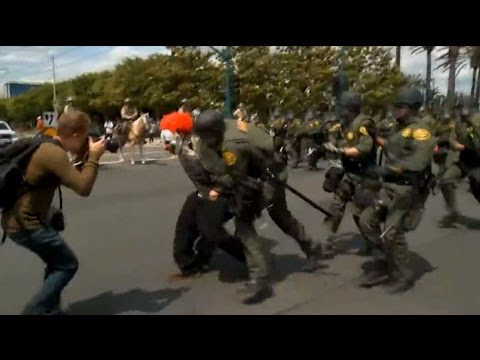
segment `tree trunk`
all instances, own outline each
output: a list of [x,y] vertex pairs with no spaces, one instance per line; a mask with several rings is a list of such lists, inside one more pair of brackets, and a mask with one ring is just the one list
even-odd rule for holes
[[449,72],[448,79],[447,103],[448,109],[453,110],[455,104],[456,78],[456,68],[457,52],[454,47],[450,47],[448,51]]
[[471,97],[474,98],[475,94],[476,87],[477,73],[478,68],[476,67],[477,66],[473,67],[472,81],[471,90]]
[[427,59],[426,80],[426,102],[427,108],[430,108],[432,98],[431,93],[431,85],[432,65],[432,51],[427,51]]
[[396,46],[396,53],[395,62],[398,67],[400,67],[401,61],[401,46]]
[[480,99],[480,71],[477,71],[476,89],[475,94],[475,104],[478,110]]

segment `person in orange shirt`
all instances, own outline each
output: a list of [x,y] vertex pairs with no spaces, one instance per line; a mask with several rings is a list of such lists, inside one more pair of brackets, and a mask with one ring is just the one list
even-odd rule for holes
[[43,119],[40,115],[38,118],[37,116],[36,128],[39,132],[39,134],[41,134],[45,136],[54,137],[57,135],[57,132],[55,128],[51,128],[45,127],[45,124]]

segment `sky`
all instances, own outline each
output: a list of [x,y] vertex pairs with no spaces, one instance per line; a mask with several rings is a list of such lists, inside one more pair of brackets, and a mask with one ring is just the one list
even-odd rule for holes
[[[56,81],[66,80],[84,73],[110,69],[127,57],[135,56],[146,57],[155,53],[169,53],[165,46],[38,46],[0,46],[0,94],[3,94],[3,83],[9,81],[32,82],[39,82],[52,81],[52,70],[51,56],[55,56]],[[404,46],[402,50],[402,69],[405,73],[425,77],[426,63],[426,57],[424,53],[416,55],[410,54],[410,47]],[[467,65],[460,73],[457,79],[457,91],[469,93],[470,89],[472,70]],[[437,70],[432,74],[435,80],[434,84],[441,92],[446,93],[448,73]],[[438,51],[433,52],[433,68],[435,68]]]

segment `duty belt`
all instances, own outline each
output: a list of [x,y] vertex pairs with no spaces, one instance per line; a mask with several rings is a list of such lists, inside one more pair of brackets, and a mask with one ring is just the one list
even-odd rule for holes
[[425,176],[425,174],[417,174],[413,173],[411,174],[386,175],[383,177],[383,181],[387,183],[394,183],[398,185],[416,186],[421,187],[425,186],[427,182],[427,180]]

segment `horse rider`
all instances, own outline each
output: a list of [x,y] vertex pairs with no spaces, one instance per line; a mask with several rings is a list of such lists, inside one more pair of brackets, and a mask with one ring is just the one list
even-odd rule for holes
[[121,110],[121,120],[122,134],[126,134],[128,130],[134,121],[137,119],[138,115],[138,111],[136,107],[131,104],[131,100],[127,97],[124,101],[124,105]]
[[77,110],[74,105],[75,98],[72,96],[68,96],[66,100],[66,104],[64,108],[63,113],[66,113]]
[[187,112],[191,112],[190,106],[188,101],[189,100],[185,98],[181,100],[180,108],[179,106],[178,112],[183,113]]

